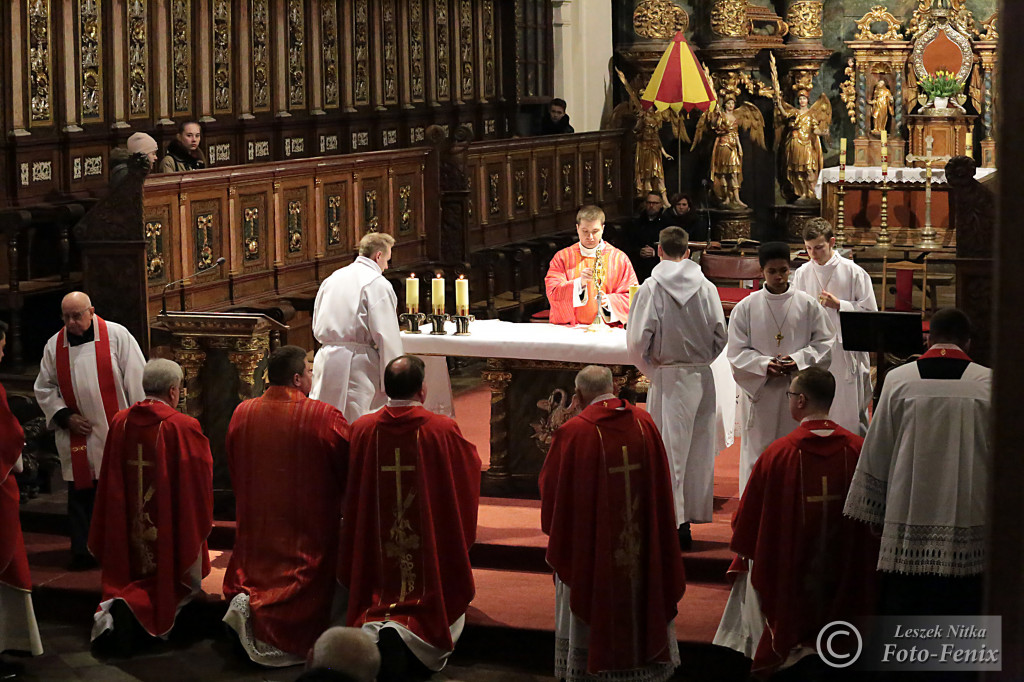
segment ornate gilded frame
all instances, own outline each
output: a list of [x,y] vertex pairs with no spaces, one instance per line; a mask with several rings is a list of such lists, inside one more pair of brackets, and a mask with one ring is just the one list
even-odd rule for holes
[[974,63],[974,55],[972,46],[968,37],[948,23],[942,22],[934,25],[930,28],[915,41],[911,55],[911,62],[913,66],[915,75],[919,81],[930,75],[927,71],[923,63],[924,52],[929,44],[934,40],[940,31],[945,32],[946,36],[961,50],[961,64],[956,74],[956,79],[960,84],[964,83],[970,74]]

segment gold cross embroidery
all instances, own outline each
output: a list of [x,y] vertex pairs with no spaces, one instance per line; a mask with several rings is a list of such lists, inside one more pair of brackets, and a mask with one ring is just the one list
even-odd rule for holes
[[415,471],[415,466],[402,466],[400,458],[401,457],[400,448],[395,448],[395,466],[381,466],[381,472],[394,472],[396,476],[396,490],[397,498],[396,503],[398,508],[401,509],[403,501],[401,473],[407,471]]
[[142,516],[145,499],[144,492],[143,468],[152,466],[152,463],[148,462],[143,459],[143,445],[139,444],[137,448],[138,459],[134,461],[129,461],[128,464],[133,465],[137,468],[138,474],[138,514]]
[[630,471],[642,469],[640,463],[631,464],[629,463],[627,446],[622,446],[623,466],[619,467],[610,467],[607,471],[611,474],[620,473],[624,473],[624,481],[626,493],[627,508],[631,510],[632,506],[630,480]]
[[822,476],[822,495],[818,496],[809,496],[805,499],[808,503],[821,502],[823,505],[823,514],[827,516],[827,505],[829,501],[837,501],[842,499],[842,495],[828,495],[828,481],[827,476]]

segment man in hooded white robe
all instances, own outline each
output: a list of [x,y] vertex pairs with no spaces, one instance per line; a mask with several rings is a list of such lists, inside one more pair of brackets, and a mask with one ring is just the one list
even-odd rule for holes
[[831,419],[853,433],[862,436],[867,433],[869,408],[872,398],[872,389],[870,375],[870,358],[868,352],[844,351],[839,311],[873,312],[878,310],[870,275],[860,266],[849,259],[841,257],[835,250],[835,240],[830,223],[821,217],[809,220],[804,229],[804,243],[811,260],[799,267],[792,276],[792,286],[816,298],[824,310],[836,333],[832,346],[830,373],[836,378],[836,393],[829,415]]
[[822,307],[815,299],[789,284],[789,246],[779,242],[770,242],[760,246],[759,257],[765,281],[763,288],[740,301],[732,311],[729,322],[728,357],[740,392],[739,415],[741,444],[740,449],[739,494],[741,495],[757,458],[771,443],[799,426],[789,413],[787,396],[790,374],[811,366],[829,369],[834,332]]
[[662,434],[672,474],[677,527],[690,522],[707,523],[712,521],[714,459],[717,451],[716,408],[716,387],[711,364],[724,351],[728,338],[724,314],[717,288],[705,278],[699,266],[689,258],[688,237],[681,227],[667,227],[659,233],[658,255],[661,260],[635,295],[630,312],[627,333],[627,346],[631,361],[651,380],[646,406]]
[[397,311],[397,297],[392,286],[383,275],[390,259],[394,239],[385,233],[369,233],[359,242],[359,255],[353,263],[336,271],[321,284],[314,306],[312,326],[313,336],[323,345],[314,357],[313,383],[308,397],[329,403],[341,411],[349,423],[384,405],[386,398],[383,389],[383,372],[389,361],[403,354]]

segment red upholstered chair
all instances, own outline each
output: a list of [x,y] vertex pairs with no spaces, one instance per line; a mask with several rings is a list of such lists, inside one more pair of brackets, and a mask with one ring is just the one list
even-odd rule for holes
[[[880,307],[881,311],[890,310],[898,312],[919,312],[922,316],[922,329],[926,334],[929,329],[929,322],[924,319],[929,311],[928,282],[928,257],[926,253],[921,263],[906,261],[890,262],[886,253],[883,257],[882,284]],[[920,273],[921,303],[919,308],[913,306],[913,297],[917,273]],[[890,293],[889,282],[890,273],[893,274],[895,285],[892,290],[893,298],[893,306],[887,306]]]
[[[757,257],[729,255],[705,251],[701,257],[701,269],[705,276],[717,286],[725,313],[727,317],[738,302],[758,289],[762,279],[762,271]],[[754,284],[753,288],[742,288],[740,283],[751,279]],[[733,286],[721,286],[726,283]]]

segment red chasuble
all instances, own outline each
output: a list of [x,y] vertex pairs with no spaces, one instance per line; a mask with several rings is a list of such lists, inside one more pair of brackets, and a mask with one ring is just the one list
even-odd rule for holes
[[[765,677],[785,661],[792,649],[800,644],[814,648],[819,630],[832,620],[852,621],[874,607],[876,566],[879,544],[867,525],[843,517],[843,508],[864,439],[828,420],[804,422],[790,434],[775,441],[757,460],[733,521],[732,550],[753,561],[751,583],[760,596],[762,610],[767,624],[756,651],[752,671]],[[833,430],[831,435],[817,436],[813,430]]]
[[117,598],[126,601],[138,621],[152,636],[163,636],[172,628],[179,603],[192,593],[191,567],[201,558],[204,578],[210,570],[206,541],[212,527],[212,459],[208,442],[196,419],[180,413],[163,402],[148,399],[115,414],[106,442],[89,537],[89,548],[102,567],[102,601]]
[[[551,307],[549,321],[553,324],[589,324],[594,321],[597,310],[594,282],[588,282],[588,302],[585,306],[574,307],[574,280],[580,276],[584,268],[594,266],[596,258],[584,258],[578,242],[554,254],[545,279],[546,294]],[[627,319],[629,307],[628,286],[639,283],[632,265],[625,253],[605,242],[601,250],[606,263],[606,275],[602,289],[611,309],[621,321]]]
[[348,452],[349,426],[340,411],[326,403],[310,399],[294,387],[270,386],[262,397],[243,402],[235,411],[228,430],[226,448],[236,502],[237,536],[224,583],[224,593],[229,600],[237,594],[248,593],[254,637],[292,655],[304,657],[319,635],[330,626],[331,608],[337,581],[338,548]]
[[24,443],[24,434],[21,426],[9,408],[5,390],[0,385],[0,527],[3,531],[0,535],[0,582],[15,589],[30,591],[32,587],[26,553],[19,517],[20,491],[13,472],[14,466],[21,455]]
[[401,625],[442,652],[454,650],[449,627],[465,612],[476,590],[468,554],[476,535],[481,466],[475,447],[464,438],[453,420],[418,406],[388,407],[360,418],[352,426],[350,462],[340,556],[340,580],[350,591],[346,625],[358,627],[367,622],[390,621]]
[[570,611],[591,626],[587,672],[623,671],[669,661],[667,626],[677,615],[677,604],[685,590],[684,570],[677,538],[671,474],[661,437],[650,415],[618,398],[592,404],[556,431],[539,479],[542,502],[542,530],[550,536],[546,559],[571,592]]

